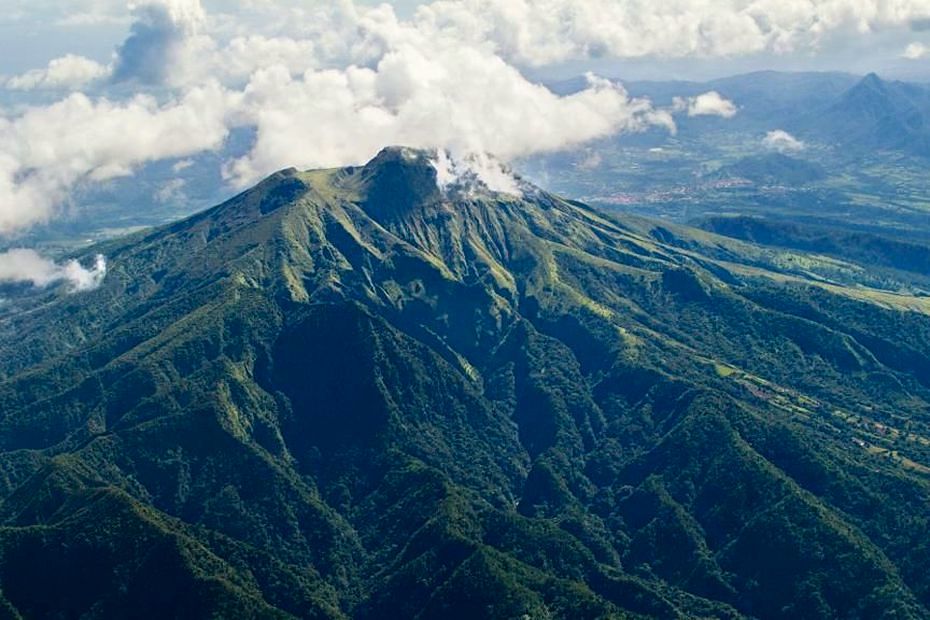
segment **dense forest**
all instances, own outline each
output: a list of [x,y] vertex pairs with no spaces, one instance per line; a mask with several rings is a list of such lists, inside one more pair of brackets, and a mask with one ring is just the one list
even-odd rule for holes
[[17,291],[0,320],[0,615],[16,618],[188,617],[321,618],[930,618],[930,304],[927,299],[831,282],[774,259],[768,250],[703,230],[609,215],[524,184],[521,196],[493,193],[468,180],[441,190],[426,154],[393,147],[364,167],[310,172],[283,171],[223,205],[183,221],[94,247],[109,257],[110,271],[100,289],[82,293]]

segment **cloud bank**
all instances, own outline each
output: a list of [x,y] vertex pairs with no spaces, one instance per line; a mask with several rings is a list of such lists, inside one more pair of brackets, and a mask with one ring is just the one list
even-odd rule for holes
[[46,259],[33,250],[27,249],[16,249],[0,254],[0,283],[30,283],[36,287],[46,287],[57,282],[66,282],[72,292],[88,291],[98,287],[106,276],[107,267],[105,258],[100,255],[96,256],[94,267],[87,269],[74,259],[61,265]]
[[473,41],[491,41],[504,57],[522,64],[537,66],[579,57],[616,57],[620,58],[701,56],[706,57],[744,55],[768,51],[778,53],[817,48],[829,35],[846,32],[863,33],[919,22],[930,17],[930,5],[922,0],[681,0],[661,2],[653,0],[441,0],[419,9],[417,18],[434,29],[464,33]]
[[564,149],[603,136],[659,125],[674,129],[671,114],[654,109],[648,101],[629,97],[621,87],[589,75],[589,88],[569,97],[558,97],[545,88],[525,80],[513,67],[485,51],[449,47],[426,55],[412,46],[386,54],[374,69],[351,67],[344,71],[311,71],[295,79],[281,68],[257,72],[247,87],[239,114],[258,130],[255,145],[249,154],[231,163],[225,173],[236,186],[247,186],[270,171],[290,165],[307,168],[365,162],[387,144],[447,149],[460,159],[472,154],[492,153],[505,161],[528,154]]

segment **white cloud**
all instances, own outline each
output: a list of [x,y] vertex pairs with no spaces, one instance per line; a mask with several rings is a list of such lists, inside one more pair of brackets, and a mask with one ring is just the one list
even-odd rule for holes
[[155,201],[161,204],[174,204],[182,202],[187,199],[186,195],[184,191],[187,183],[185,179],[172,179],[163,183],[155,193],[154,196]]
[[136,80],[143,83],[160,84],[167,82],[172,76],[172,69],[183,64],[183,56],[204,42],[196,37],[207,17],[199,0],[142,0],[129,3],[134,19],[129,36],[119,48],[113,72],[113,79],[117,81]]
[[0,254],[0,282],[13,283],[29,283],[37,287],[44,287],[57,282],[66,281],[73,292],[86,291],[96,288],[102,283],[107,271],[106,260],[101,254],[96,257],[94,267],[87,269],[74,259],[60,265],[41,256],[32,249],[14,249]]
[[74,94],[53,105],[32,108],[14,119],[0,118],[0,233],[9,232],[47,220],[76,184],[85,181],[100,181],[130,174],[135,166],[146,162],[186,156],[221,146],[227,134],[226,114],[230,106],[230,94],[216,84],[190,90],[179,100],[160,105],[152,97],[140,96],[121,103]]
[[172,171],[176,174],[180,173],[190,168],[195,165],[194,160],[189,158],[177,161],[172,167]]
[[767,133],[762,143],[765,148],[782,153],[797,152],[804,150],[807,145],[793,136],[789,133],[783,130],[775,130]]
[[317,46],[313,40],[301,40],[288,37],[277,37],[271,38],[259,35],[251,35],[235,38],[214,56],[211,70],[222,74],[233,80],[247,78],[256,70],[264,67],[283,66],[295,74],[301,74],[316,63],[315,53]]
[[930,48],[924,44],[919,42],[916,42],[909,44],[902,54],[902,58],[910,60],[918,60],[930,55]]
[[905,26],[914,21],[930,17],[930,4],[923,0],[679,0],[664,2],[652,0],[440,0],[420,8],[416,17],[431,28],[456,32],[472,41],[493,43],[503,56],[518,63],[538,66],[579,57],[612,56],[622,58],[648,57],[727,56],[750,54],[766,51],[781,53],[803,49],[816,49],[827,35],[839,32],[861,33],[893,26]]
[[240,121],[257,128],[257,140],[251,152],[228,167],[227,175],[238,186],[248,185],[269,172],[290,165],[307,168],[363,163],[388,143],[425,148],[447,148],[459,159],[469,154],[492,153],[505,161],[533,153],[559,150],[597,138],[656,125],[675,128],[670,114],[655,110],[648,101],[630,98],[621,87],[589,75],[589,89],[567,97],[558,97],[545,88],[527,81],[516,69],[488,51],[450,44],[422,45],[401,44],[387,53],[373,69],[354,67],[343,70],[313,70],[296,79],[282,67],[256,72],[246,89]]
[[39,89],[56,90],[69,90],[78,89],[103,78],[109,74],[109,68],[93,60],[80,56],[70,54],[54,59],[43,69],[33,70],[7,80],[6,87],[12,90],[22,90],[26,91]]
[[676,112],[686,112],[689,117],[704,116],[719,116],[725,118],[731,118],[737,114],[738,110],[737,106],[731,101],[725,98],[716,91],[710,91],[694,97],[685,98],[677,97],[674,101],[673,107]]
[[453,188],[463,191],[471,192],[483,186],[494,192],[515,195],[522,195],[521,183],[514,175],[508,166],[491,156],[481,153],[468,154],[464,159],[458,159],[443,149],[437,149],[433,164],[437,174],[437,183],[440,189],[445,192]]
[[[247,151],[231,154],[223,170],[231,183],[241,187],[283,166],[318,167],[363,163],[388,143],[447,150],[456,158],[480,169],[488,152],[506,162],[526,155],[575,147],[593,139],[658,125],[675,131],[671,113],[629,96],[622,88],[591,76],[587,90],[562,98],[525,78],[518,68],[585,57],[641,57],[732,56],[767,51],[816,50],[831,33],[867,32],[930,17],[928,0],[584,0],[439,0],[420,7],[411,19],[399,19],[389,4],[363,8],[349,0],[317,2],[250,0],[207,4],[215,9],[208,15],[199,0],[147,0],[133,3],[131,32],[117,53],[112,72],[113,82],[129,81],[158,95],[124,100],[126,85],[114,89],[115,97],[73,95],[57,103],[0,119],[0,234],[48,219],[78,184],[131,173],[141,163],[219,149],[231,128],[254,129],[255,141]],[[102,67],[73,59],[33,74],[20,85],[38,88],[57,83],[71,89],[96,78],[102,94],[114,84],[98,78]],[[678,101],[675,110],[692,116],[713,115],[729,118],[739,112],[735,104],[714,91]],[[114,0],[77,0],[99,14],[115,15]],[[497,168],[484,166],[489,179]]]

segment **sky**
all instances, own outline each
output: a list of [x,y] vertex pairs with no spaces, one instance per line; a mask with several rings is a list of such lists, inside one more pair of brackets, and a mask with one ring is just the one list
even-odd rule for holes
[[[930,0],[437,0],[384,3],[361,0],[0,0],[0,237],[10,238],[80,209],[73,199],[77,189],[134,175],[148,163],[169,162],[178,173],[172,187],[182,189],[191,158],[218,153],[223,181],[231,192],[249,186],[277,169],[329,167],[364,163],[386,145],[399,144],[442,151],[447,174],[467,169],[496,190],[514,189],[502,173],[503,163],[525,156],[575,148],[597,139],[658,126],[674,134],[680,117],[701,115],[732,116],[738,107],[712,91],[666,108],[627,95],[622,79],[703,79],[758,69],[876,71],[890,77],[930,80]],[[545,80],[585,75],[587,88],[563,97],[547,90]],[[253,137],[245,149],[233,152],[230,137],[245,132]],[[37,280],[69,270],[49,264]],[[19,254],[15,265],[35,265],[35,257]]]

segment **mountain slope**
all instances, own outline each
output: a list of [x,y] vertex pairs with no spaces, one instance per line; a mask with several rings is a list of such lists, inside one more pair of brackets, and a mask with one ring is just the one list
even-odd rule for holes
[[[829,617],[928,617],[930,547],[925,539],[930,485],[930,308],[922,300],[841,287],[776,263],[754,247],[686,228],[613,218],[525,185],[521,197],[492,193],[471,182],[440,190],[427,153],[389,148],[364,167],[314,172],[283,171],[227,203],[185,221],[98,247],[113,265],[102,288],[82,295],[40,294],[3,317],[0,350],[0,603],[25,617],[141,615],[292,617]],[[75,581],[92,557],[98,572]]]

